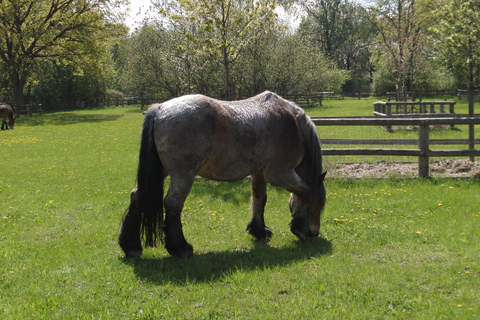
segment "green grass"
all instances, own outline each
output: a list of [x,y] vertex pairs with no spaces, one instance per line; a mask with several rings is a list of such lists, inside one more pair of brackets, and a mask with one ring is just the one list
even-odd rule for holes
[[[140,134],[143,116],[137,107],[51,113],[18,119],[16,129],[1,132],[0,146],[3,154],[0,190],[0,319],[301,319],[479,319],[480,243],[480,182],[476,180],[439,179],[357,180],[326,179],[327,203],[322,222],[321,237],[305,242],[298,241],[289,231],[288,193],[283,190],[269,187],[266,211],[266,222],[275,232],[270,243],[256,242],[244,231],[249,218],[250,187],[248,180],[232,183],[198,180],[186,202],[183,217],[185,235],[195,248],[194,258],[184,260],[169,257],[164,248],[147,249],[141,259],[124,260],[116,241],[122,215],[128,204],[130,190],[134,187]],[[357,100],[343,100],[338,108],[347,110],[347,104],[356,105]]]

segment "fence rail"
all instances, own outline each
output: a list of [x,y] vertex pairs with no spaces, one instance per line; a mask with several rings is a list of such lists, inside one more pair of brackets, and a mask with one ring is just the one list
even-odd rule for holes
[[[383,126],[383,127],[395,125],[404,126],[419,126],[419,140],[407,139],[402,140],[398,139],[322,139],[322,144],[375,145],[375,144],[410,145],[418,145],[417,149],[372,148],[325,148],[322,150],[324,155],[350,155],[401,156],[413,156],[418,157],[419,169],[419,177],[429,177],[429,157],[469,157],[480,156],[480,149],[474,149],[474,145],[480,143],[480,139],[430,139],[429,134],[431,125],[480,125],[480,117],[430,118],[380,118],[376,117],[318,118],[314,117],[312,120],[316,126]],[[470,149],[460,150],[430,150],[430,145],[434,144],[467,144]]]

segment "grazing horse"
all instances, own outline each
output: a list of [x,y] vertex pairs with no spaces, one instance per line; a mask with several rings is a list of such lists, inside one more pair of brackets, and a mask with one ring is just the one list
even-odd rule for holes
[[[9,105],[2,103],[0,103],[0,118],[4,119],[3,120],[2,123],[1,130],[9,129],[14,129],[14,126],[16,118],[15,117],[12,109]],[[7,121],[7,117],[8,119],[8,124]]]
[[[251,98],[238,101],[221,101],[201,95],[188,95],[150,106],[145,115],[142,133],[136,186],[131,195],[130,205],[124,215],[119,237],[119,244],[127,257],[139,257],[142,253],[142,237],[145,247],[155,247],[160,240],[172,256],[187,257],[193,255],[193,248],[186,240],[182,231],[181,212],[196,176],[219,181],[236,181],[251,175],[252,188],[251,205],[251,220],[246,228],[256,239],[270,239],[272,232],[264,223],[264,209],[267,199],[267,183],[283,188],[292,193],[289,202],[292,219],[289,225],[292,232],[301,239],[318,236],[320,227],[320,215],[325,203],[326,195],[323,181],[326,173],[322,173],[321,149],[315,126],[301,108],[273,93],[267,91]],[[169,174],[170,182],[167,194],[163,197],[164,180]]]

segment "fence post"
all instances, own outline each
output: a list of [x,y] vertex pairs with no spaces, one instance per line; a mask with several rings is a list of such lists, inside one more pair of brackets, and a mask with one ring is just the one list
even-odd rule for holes
[[[468,103],[469,117],[474,117],[474,105],[475,93],[475,89],[474,85],[472,81],[471,80],[468,84]],[[472,125],[469,125],[469,149],[474,149],[474,125],[470,124]],[[470,160],[473,162],[475,160],[474,156],[470,156]]]
[[[392,112],[391,107],[392,107],[391,103],[387,102],[386,105],[386,112],[385,112],[387,116],[388,117],[392,117]],[[388,132],[392,132],[393,130],[392,131],[392,126],[387,124],[386,129]]]
[[429,176],[429,159],[428,155],[429,147],[429,125],[427,125],[423,124],[419,126],[419,148],[422,154],[419,158],[418,162],[419,166],[419,177],[426,178],[430,177]]

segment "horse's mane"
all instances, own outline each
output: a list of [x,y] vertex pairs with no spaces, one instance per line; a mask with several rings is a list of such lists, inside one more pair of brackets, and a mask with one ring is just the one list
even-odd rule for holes
[[322,164],[322,154],[319,137],[318,136],[315,125],[312,121],[309,116],[303,112],[297,116],[298,125],[303,137],[306,152],[303,160],[311,164],[311,186],[313,190],[317,190],[320,182],[323,169]]
[[304,162],[311,167],[311,175],[309,175],[311,186],[313,190],[317,190],[320,182],[323,169],[322,164],[322,155],[319,138],[317,133],[315,124],[311,120],[309,116],[305,114],[304,110],[293,102],[285,99],[274,93],[269,91],[265,91],[255,96],[248,99],[253,100],[263,103],[273,99],[278,103],[289,107],[291,111],[295,114],[300,132],[303,139],[306,152],[302,163]]

